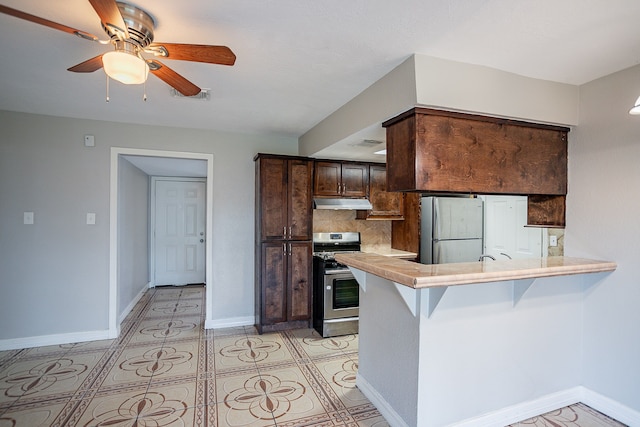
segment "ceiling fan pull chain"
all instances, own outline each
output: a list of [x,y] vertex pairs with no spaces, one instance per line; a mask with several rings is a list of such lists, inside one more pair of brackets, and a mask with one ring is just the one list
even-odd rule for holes
[[143,101],[147,102],[146,85],[146,79],[143,84]]
[[106,102],[108,103],[110,101],[109,94],[109,76],[105,74],[106,78]]

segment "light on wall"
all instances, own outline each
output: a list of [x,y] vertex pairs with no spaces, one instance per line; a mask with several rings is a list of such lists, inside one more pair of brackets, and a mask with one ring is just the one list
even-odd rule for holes
[[640,98],[639,96],[635,103],[634,107],[633,107],[629,110],[629,114],[634,115],[640,115]]
[[116,50],[105,53],[102,57],[103,68],[106,74],[111,78],[126,84],[141,84],[145,82],[148,76],[149,71],[149,67],[145,60],[139,56],[136,46],[125,41],[118,41],[116,44]]

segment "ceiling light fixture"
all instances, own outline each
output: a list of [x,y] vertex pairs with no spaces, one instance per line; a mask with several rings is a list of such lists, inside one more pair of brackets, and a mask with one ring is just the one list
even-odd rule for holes
[[639,96],[635,103],[634,107],[629,110],[629,114],[634,115],[640,115],[640,98]]
[[125,84],[143,84],[147,79],[149,71],[149,67],[147,63],[139,54],[137,46],[127,41],[115,41],[115,51],[105,53],[102,58],[103,67],[106,74],[111,78]]

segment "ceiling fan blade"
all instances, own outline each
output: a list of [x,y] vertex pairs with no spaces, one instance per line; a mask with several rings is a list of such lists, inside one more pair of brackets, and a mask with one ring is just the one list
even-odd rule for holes
[[102,54],[97,56],[69,68],[68,71],[80,73],[88,73],[96,71],[103,67],[102,58]]
[[[191,44],[163,43],[152,43],[147,50],[153,53],[166,57],[167,59],[182,60],[225,65],[234,65],[236,58],[235,54],[226,46],[199,45]],[[163,48],[166,53],[162,52]]]
[[95,41],[99,41],[97,37],[89,33],[66,26],[43,18],[2,5],[0,5],[0,13],[2,13],[35,23],[45,26],[71,34],[77,35],[83,38]]
[[116,32],[122,33],[124,38],[129,38],[128,30],[115,0],[88,0],[98,15],[104,25],[119,30]]
[[159,78],[185,96],[194,96],[201,92],[201,89],[173,70],[156,60],[148,60],[150,71]]

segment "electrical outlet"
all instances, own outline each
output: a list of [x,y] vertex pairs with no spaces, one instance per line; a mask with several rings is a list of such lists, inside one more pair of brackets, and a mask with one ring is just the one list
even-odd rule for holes
[[557,247],[558,243],[557,240],[557,236],[553,235],[550,235],[549,238],[549,245],[552,247]]

